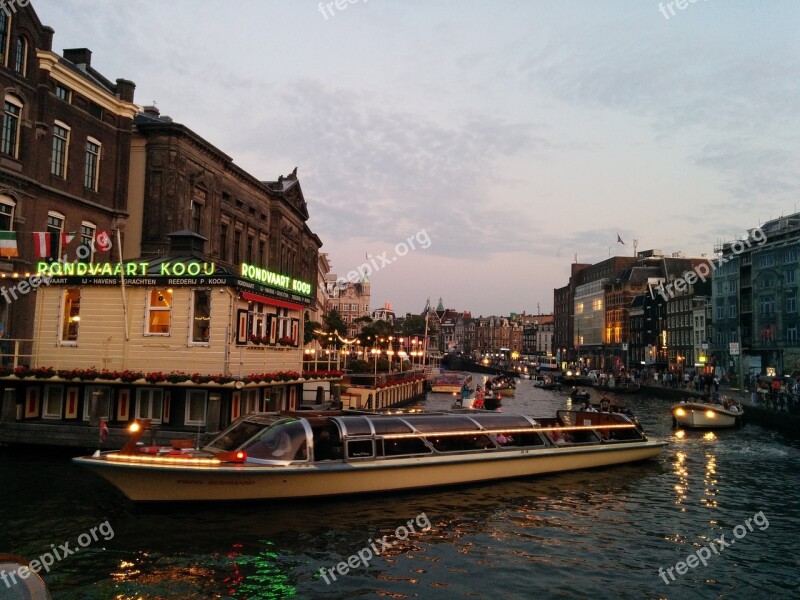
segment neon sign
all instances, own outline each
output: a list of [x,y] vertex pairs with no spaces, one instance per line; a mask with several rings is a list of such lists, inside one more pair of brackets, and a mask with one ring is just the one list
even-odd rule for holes
[[180,262],[164,261],[158,265],[158,273],[148,272],[149,262],[105,263],[57,262],[37,262],[37,275],[48,276],[153,276],[209,276],[216,273],[216,265],[212,262]]
[[291,277],[287,275],[280,274],[252,265],[246,263],[242,263],[240,269],[240,276],[260,283],[285,289],[303,295],[309,296],[311,293],[311,284]]

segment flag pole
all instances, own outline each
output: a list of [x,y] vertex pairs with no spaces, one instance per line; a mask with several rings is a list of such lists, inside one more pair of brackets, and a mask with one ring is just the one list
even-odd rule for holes
[[119,257],[120,271],[120,286],[122,298],[123,313],[125,333],[125,340],[129,342],[129,328],[126,297],[125,282],[124,283],[125,272],[123,260],[120,229],[115,229]]

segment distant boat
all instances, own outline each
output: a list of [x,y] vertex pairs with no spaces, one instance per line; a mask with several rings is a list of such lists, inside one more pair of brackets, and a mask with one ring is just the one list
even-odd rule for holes
[[535,379],[534,383],[535,386],[540,389],[551,390],[562,390],[562,385],[559,381],[554,381],[549,377],[543,377]]
[[741,406],[734,404],[726,408],[722,405],[699,402],[685,402],[672,405],[673,426],[704,429],[711,428],[731,428],[741,426],[745,412]]
[[431,383],[431,391],[435,393],[461,393],[462,389],[465,384],[468,386],[472,383],[472,377],[470,373],[456,372],[444,372],[433,379]]

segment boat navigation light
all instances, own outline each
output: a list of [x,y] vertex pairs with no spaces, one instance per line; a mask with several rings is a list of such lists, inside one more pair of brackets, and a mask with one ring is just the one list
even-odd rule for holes
[[247,452],[240,450],[238,451],[223,452],[216,455],[216,459],[217,459],[221,462],[244,463],[247,458]]
[[675,410],[675,414],[678,416],[685,416],[686,412],[685,411],[683,408],[678,408]]
[[705,414],[706,417],[709,418],[714,418],[715,416],[715,412],[711,410],[707,410]]

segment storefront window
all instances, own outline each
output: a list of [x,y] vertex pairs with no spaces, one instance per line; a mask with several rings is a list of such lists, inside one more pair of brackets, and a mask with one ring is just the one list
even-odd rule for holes
[[163,390],[159,388],[141,388],[137,390],[137,402],[136,419],[149,419],[153,423],[161,423],[162,419],[163,397]]
[[201,426],[206,424],[207,391],[191,391],[187,393],[185,413],[185,424]]
[[146,333],[150,335],[170,335],[171,327],[171,314],[173,291],[171,288],[157,288],[150,290],[148,297],[148,312],[147,329]]
[[193,290],[192,297],[192,328],[191,341],[194,343],[208,343],[210,338],[210,313],[211,291],[206,289],[202,290]]
[[78,334],[80,319],[80,289],[67,289],[64,293],[61,333],[61,342],[74,345],[77,344]]

